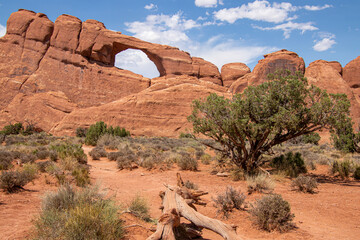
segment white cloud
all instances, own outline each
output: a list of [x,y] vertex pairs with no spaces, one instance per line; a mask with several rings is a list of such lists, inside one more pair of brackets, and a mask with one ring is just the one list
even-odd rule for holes
[[6,33],[6,27],[0,24],[0,37],[3,37]]
[[182,42],[190,40],[184,31],[199,27],[202,25],[191,19],[186,19],[182,16],[181,11],[173,15],[166,15],[162,14],[158,15],[151,15],[147,16],[146,21],[142,22],[136,21],[137,22],[125,23],[128,28],[126,30],[134,34],[134,36],[143,40],[148,41],[155,43],[174,45],[177,45]]
[[335,37],[335,35],[334,34],[326,33],[321,33],[320,36],[323,39],[319,40],[314,40],[315,44],[313,47],[314,50],[320,52],[325,51],[329,49],[335,44],[336,44]]
[[[195,0],[195,5],[199,7],[207,7],[205,8],[215,7],[217,6],[217,2],[219,1],[215,0]],[[222,4],[222,1],[220,0],[219,3]]]
[[157,5],[156,5],[152,3],[148,5],[144,5],[146,6],[144,8],[148,10],[157,10],[158,9]]
[[333,7],[332,5],[326,4],[323,6],[315,6],[305,5],[303,8],[310,11],[317,11],[322,10]]
[[267,46],[260,46],[248,45],[240,41],[230,39],[226,39],[221,36],[217,36],[210,39],[205,43],[198,43],[198,46],[193,48],[192,50],[188,50],[192,56],[200,57],[216,65],[220,70],[223,65],[227,63],[236,62],[240,62],[244,63],[248,65],[254,63],[265,54],[278,50],[279,48]]
[[143,75],[145,77],[151,78],[158,77],[159,73],[155,65],[146,55],[146,54],[139,50],[138,50],[129,49],[124,51],[117,54],[115,60],[115,65],[116,67],[132,71],[132,72]]
[[283,22],[290,19],[289,13],[297,10],[297,8],[290,3],[285,2],[279,3],[275,3],[271,4],[265,0],[256,0],[256,1],[241,5],[240,7],[232,8],[228,8],[222,9],[214,13],[215,19],[222,21],[226,21],[230,23],[234,23],[237,19],[249,19],[259,21],[263,21],[277,23]]
[[289,38],[292,31],[296,30],[300,30],[302,34],[307,31],[311,31],[318,30],[318,28],[314,26],[312,22],[302,23],[295,23],[290,21],[286,23],[274,26],[275,27],[260,27],[255,25],[252,27],[262,30],[282,30],[284,33],[285,40]]

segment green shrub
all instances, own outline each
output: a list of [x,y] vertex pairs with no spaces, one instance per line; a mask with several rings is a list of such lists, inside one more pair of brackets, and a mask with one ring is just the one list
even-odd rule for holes
[[36,156],[37,158],[42,160],[48,158],[50,156],[50,152],[47,150],[40,150],[36,152]]
[[4,133],[2,134],[9,135],[16,135],[22,133],[24,131],[24,127],[23,127],[22,123],[14,123],[16,124],[11,124],[4,126],[2,132]]
[[113,200],[104,198],[104,194],[99,193],[98,188],[94,187],[89,187],[85,188],[80,191],[76,191],[71,187],[67,185],[59,188],[58,192],[46,194],[42,204],[42,211],[39,217],[35,222],[36,230],[36,239],[120,239],[124,236],[123,223],[118,217],[118,208]]
[[223,194],[219,194],[216,198],[213,198],[214,203],[215,201],[215,205],[218,209],[217,212],[222,214],[226,217],[228,217],[228,213],[232,211],[234,208],[239,210],[242,209],[245,202],[246,196],[242,193],[240,191],[236,190],[230,186],[228,186],[226,190]]
[[97,142],[101,136],[107,133],[111,135],[116,136],[123,137],[130,136],[130,132],[125,130],[124,128],[116,127],[114,128],[111,126],[108,128],[106,124],[104,122],[100,121],[95,124],[91,125],[86,134],[85,140],[85,144],[94,146],[98,143]]
[[181,168],[179,169],[184,170],[197,171],[198,169],[198,165],[197,160],[190,156],[191,155],[184,154],[182,157],[177,160],[177,165]]
[[306,173],[307,171],[305,163],[300,153],[296,152],[295,155],[291,152],[290,152],[286,154],[286,156],[282,155],[273,159],[270,164],[273,167],[280,171],[284,171],[288,176],[292,177],[296,177],[300,174],[302,173]]
[[76,137],[86,137],[87,129],[87,128],[78,127],[76,130]]
[[86,134],[85,140],[85,144],[94,146],[96,145],[99,138],[107,132],[107,126],[104,122],[100,121],[95,124],[91,125]]
[[261,193],[266,192],[270,192],[274,189],[274,185],[275,185],[271,178],[268,175],[264,174],[257,174],[259,175],[255,175],[246,177],[246,180],[249,194],[253,193],[254,192],[259,192]]
[[255,205],[250,211],[256,224],[262,229],[267,231],[278,230],[282,232],[293,228],[294,226],[293,220],[294,216],[291,212],[290,204],[281,197],[281,195],[276,194],[272,195],[267,195],[256,201]]
[[79,166],[72,171],[72,176],[74,177],[76,185],[82,187],[84,187],[90,184],[90,173],[88,168],[81,166]]
[[353,170],[353,164],[351,161],[347,160],[343,161],[335,161],[332,163],[330,171],[333,175],[337,174],[343,179],[348,178]]
[[8,193],[12,193],[24,188],[22,187],[31,181],[31,179],[29,179],[28,175],[23,173],[24,172],[16,171],[3,171],[0,176],[0,189],[2,189],[6,192]]
[[185,138],[193,138],[194,136],[190,133],[185,133],[181,132],[179,136],[180,139]]
[[23,165],[23,169],[22,172],[29,182],[33,181],[38,175],[39,168],[37,164],[33,163],[27,163]]
[[20,160],[22,164],[28,163],[32,163],[35,162],[36,158],[37,157],[33,154],[31,153],[25,154],[27,153],[23,153],[22,155],[21,153]]
[[10,169],[13,165],[12,164],[13,159],[14,161],[13,154],[12,156],[11,152],[3,151],[0,150],[0,170],[6,170]]
[[145,198],[141,197],[140,195],[136,195],[134,199],[130,202],[128,209],[129,211],[141,219],[145,220],[146,221],[151,221],[151,219],[149,213],[149,207],[147,202]]
[[311,144],[318,145],[321,138],[319,134],[312,132],[314,133],[305,134],[307,135],[302,135],[294,139],[292,139],[289,141],[295,144],[302,144],[300,143],[307,144]]
[[203,154],[200,158],[202,164],[207,165],[209,165],[211,163],[212,159],[212,157],[208,154]]
[[354,172],[353,176],[356,180],[360,180],[360,166],[356,167],[356,168]]
[[99,138],[97,142],[97,146],[106,147],[106,148],[114,150],[118,148],[118,146],[120,143],[119,137],[112,135],[108,133],[106,133]]
[[292,182],[291,187],[295,190],[302,191],[300,192],[314,193],[314,189],[317,188],[318,185],[316,179],[312,178],[312,177],[300,175],[295,179]]
[[100,160],[101,157],[107,157],[108,154],[103,147],[96,147],[92,149],[89,153],[89,154],[92,158],[94,160]]
[[83,150],[81,145],[80,144],[62,143],[58,145],[53,145],[52,144],[51,149],[56,151],[58,156],[60,159],[64,159],[70,157],[74,157],[78,162],[82,164],[86,164],[87,162],[87,157]]

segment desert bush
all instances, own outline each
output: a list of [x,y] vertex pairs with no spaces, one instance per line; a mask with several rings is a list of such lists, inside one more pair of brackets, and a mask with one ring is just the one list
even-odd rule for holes
[[300,137],[295,138],[289,141],[292,143],[295,144],[311,144],[318,145],[321,138],[319,134],[314,132],[309,134],[298,136]]
[[78,162],[82,164],[86,164],[87,162],[87,157],[83,150],[81,145],[79,144],[73,144],[66,142],[65,143],[61,143],[57,145],[53,145],[52,144],[51,149],[56,151],[60,159],[63,159],[71,157],[75,158]]
[[13,165],[12,164],[13,159],[14,161],[13,154],[12,156],[11,152],[4,151],[0,151],[0,170],[6,170],[10,169]]
[[23,123],[16,123],[14,124],[10,124],[3,127],[2,133],[6,135],[16,135],[21,133],[24,129],[24,128],[22,124]]
[[42,210],[40,216],[35,220],[36,234],[36,239],[120,239],[124,236],[123,223],[118,217],[118,208],[113,200],[109,199],[105,199],[104,194],[100,193],[97,187],[89,187],[85,188],[80,191],[76,191],[71,187],[67,185],[59,188],[58,192],[52,193],[48,193],[45,197],[42,203]]
[[[117,166],[120,170],[127,169],[132,169],[132,163],[136,160],[134,156],[132,155],[120,155],[122,156],[118,156],[116,160]],[[144,167],[146,167],[145,165]]]
[[14,159],[20,159],[21,156],[21,152],[17,151],[11,151],[11,153]]
[[140,195],[136,195],[134,199],[130,202],[128,209],[131,213],[142,219],[146,221],[151,221],[151,219],[149,213],[149,207],[147,202],[145,198],[141,197]]
[[198,165],[197,160],[190,156],[191,155],[183,154],[182,157],[177,160],[177,164],[181,170],[185,170],[196,171],[198,170]]
[[203,163],[205,165],[209,165],[211,163],[212,157],[208,154],[204,154],[200,157],[201,163]]
[[292,221],[295,216],[291,212],[290,204],[279,195],[275,194],[273,195],[267,195],[256,201],[255,205],[250,211],[256,224],[262,229],[267,231],[278,230],[281,232],[291,229],[295,226]]
[[353,176],[356,180],[360,180],[360,166],[356,167],[356,168],[354,172]]
[[29,179],[28,175],[23,173],[24,172],[16,171],[3,171],[0,176],[0,189],[2,189],[6,192],[8,193],[12,193],[24,188],[22,187],[31,181],[31,179]]
[[87,129],[87,128],[78,127],[76,130],[76,136],[79,137],[86,137]]
[[248,176],[247,175],[246,180],[249,194],[253,193],[254,192],[261,192],[259,193],[267,192],[271,192],[274,188],[275,183],[272,180],[268,175],[264,174],[256,174],[258,175]]
[[348,178],[353,171],[353,164],[351,161],[347,160],[343,161],[334,161],[331,166],[330,173],[334,175],[337,174],[343,179]]
[[98,160],[102,157],[107,157],[108,155],[108,154],[103,147],[96,147],[92,149],[89,153],[89,154],[92,158],[94,160]]
[[20,157],[20,161],[22,164],[29,163],[34,163],[36,159],[36,156],[34,154],[30,153],[24,153],[23,154],[22,153]]
[[107,133],[111,135],[116,136],[123,137],[130,136],[130,132],[125,130],[124,128],[116,127],[114,128],[111,126],[108,128],[106,124],[101,121],[91,125],[86,134],[85,140],[85,144],[94,146],[98,143],[97,142],[101,136]]
[[53,150],[52,150],[48,152],[50,153],[49,154],[50,160],[56,162],[58,159],[58,155],[57,151]]
[[245,174],[243,170],[237,167],[234,168],[236,169],[232,169],[230,173],[230,178],[234,181],[238,181],[247,179],[245,178]]
[[298,191],[310,193],[314,193],[314,189],[317,188],[317,184],[318,186],[316,179],[313,178],[309,176],[305,176],[301,175],[292,181],[291,186],[294,190],[298,190]]
[[198,188],[198,186],[193,182],[189,180],[187,180],[184,184],[185,187],[189,189],[197,190]]
[[29,182],[33,181],[38,175],[39,168],[37,164],[33,163],[27,163],[23,165],[23,168],[22,173],[27,180]]
[[99,138],[97,142],[97,146],[106,147],[109,149],[117,149],[120,142],[119,137],[112,135],[108,133],[106,133]]
[[305,163],[300,153],[296,152],[294,155],[292,152],[287,152],[286,156],[282,155],[273,159],[270,164],[270,165],[278,170],[283,171],[289,176],[292,177],[296,177],[300,174],[302,173],[306,173],[307,171]]
[[217,212],[222,214],[226,217],[228,217],[229,212],[231,212],[234,208],[239,210],[245,208],[243,207],[245,202],[246,196],[238,190],[236,190],[230,186],[228,186],[225,192],[216,196],[217,197],[212,199],[215,203],[216,208],[218,208]]
[[72,171],[72,175],[74,178],[75,182],[77,186],[84,187],[90,184],[90,174],[89,169],[83,166],[79,166]]
[[50,156],[50,152],[47,150],[40,150],[36,152],[36,156],[37,158],[42,160],[48,158]]
[[107,158],[111,161],[116,161],[118,157],[124,156],[123,155],[123,153],[122,153],[118,151],[119,152],[111,152],[107,153]]
[[50,165],[54,163],[51,161],[40,161],[42,162],[38,162],[36,163],[38,167],[39,171],[44,173],[46,172],[46,168]]
[[180,139],[185,138],[193,138],[193,135],[191,133],[187,133],[181,132],[179,136]]

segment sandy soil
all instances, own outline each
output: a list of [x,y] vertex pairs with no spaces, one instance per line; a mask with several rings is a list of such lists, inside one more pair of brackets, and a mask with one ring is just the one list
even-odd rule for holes
[[[296,229],[286,233],[273,232],[269,233],[257,229],[252,223],[247,212],[243,211],[236,211],[230,214],[229,219],[223,219],[221,215],[217,215],[216,210],[211,199],[224,191],[228,185],[246,192],[246,185],[245,181],[234,182],[227,178],[222,178],[210,175],[208,166],[200,165],[199,172],[181,171],[182,179],[192,181],[198,185],[200,189],[210,192],[202,198],[209,204],[205,207],[198,207],[198,211],[210,217],[219,219],[238,226],[237,233],[245,239],[359,239],[360,233],[360,181],[343,181],[330,177],[327,173],[327,166],[318,166],[317,170],[311,172],[320,182],[317,194],[308,194],[291,191],[289,179],[284,179],[280,182],[276,182],[275,193],[281,194],[291,205],[295,217]],[[141,168],[130,171],[125,170],[119,171],[116,167],[116,163],[103,158],[99,161],[94,161],[89,158],[89,162],[92,181],[97,182],[112,196],[120,203],[126,206],[135,195],[139,194],[147,199],[150,204],[150,213],[153,218],[158,218],[161,214],[159,208],[161,201],[158,195],[159,191],[164,190],[163,183],[176,184],[176,174],[178,170],[176,166],[167,171],[154,170],[150,171]],[[0,191],[0,239],[25,239],[30,237],[32,226],[32,221],[40,209],[41,197],[46,191],[57,189],[54,184],[46,184],[43,176],[24,187],[26,191],[9,195]],[[145,223],[128,214],[123,216],[126,222],[128,232],[127,236],[128,240],[146,239],[152,232],[146,229],[153,227],[150,223]],[[221,239],[221,237],[209,231],[204,231],[203,239]],[[247,201],[252,202],[261,197],[260,193],[247,196]],[[131,226],[135,224],[140,224],[146,228]],[[92,148],[84,147],[86,153]]]

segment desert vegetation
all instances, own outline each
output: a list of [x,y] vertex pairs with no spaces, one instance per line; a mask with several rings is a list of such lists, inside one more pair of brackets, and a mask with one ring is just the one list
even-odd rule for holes
[[[260,234],[272,231],[291,234],[298,227],[297,212],[292,211],[292,203],[299,209],[294,198],[308,197],[308,202],[322,194],[322,186],[328,184],[347,183],[356,184],[360,178],[360,157],[356,151],[357,135],[341,134],[339,120],[348,121],[348,102],[343,95],[330,95],[308,84],[301,75],[293,76],[283,71],[272,76],[268,83],[253,87],[229,100],[212,94],[204,101],[194,101],[192,114],[188,120],[194,124],[194,133],[183,133],[177,138],[153,137],[133,137],[123,128],[109,126],[99,121],[88,128],[77,128],[75,137],[56,137],[44,132],[37,132],[35,127],[25,127],[20,123],[10,124],[1,131],[0,162],[0,188],[4,196],[23,194],[33,184],[43,181],[47,186],[58,188],[43,196],[40,213],[34,215],[33,238],[38,239],[121,239],[131,232],[131,228],[141,228],[147,237],[165,236],[163,229],[170,227],[177,238],[202,235],[202,227],[208,228],[229,239],[238,239],[237,232],[227,223],[238,224],[239,215],[243,221],[251,221],[249,226]],[[146,191],[138,193],[129,200],[122,201],[113,196],[105,194],[97,184],[91,173],[104,169],[119,177],[126,174],[128,182],[137,174],[146,179],[152,175],[166,175],[169,180],[177,175],[177,185],[159,182],[156,191],[164,190],[160,193],[162,204],[156,206],[150,201]],[[325,128],[332,132],[332,145],[322,142],[318,131]],[[178,171],[194,178],[183,182]],[[152,216],[154,208],[162,208],[161,216]],[[181,223],[180,217],[186,217],[192,224]],[[130,223],[126,213],[138,219]],[[209,179],[205,183],[196,175]],[[175,211],[167,207],[176,203]],[[217,224],[223,227],[219,230],[213,227]],[[164,221],[170,216],[172,221]],[[322,171],[319,175],[318,168]]]

